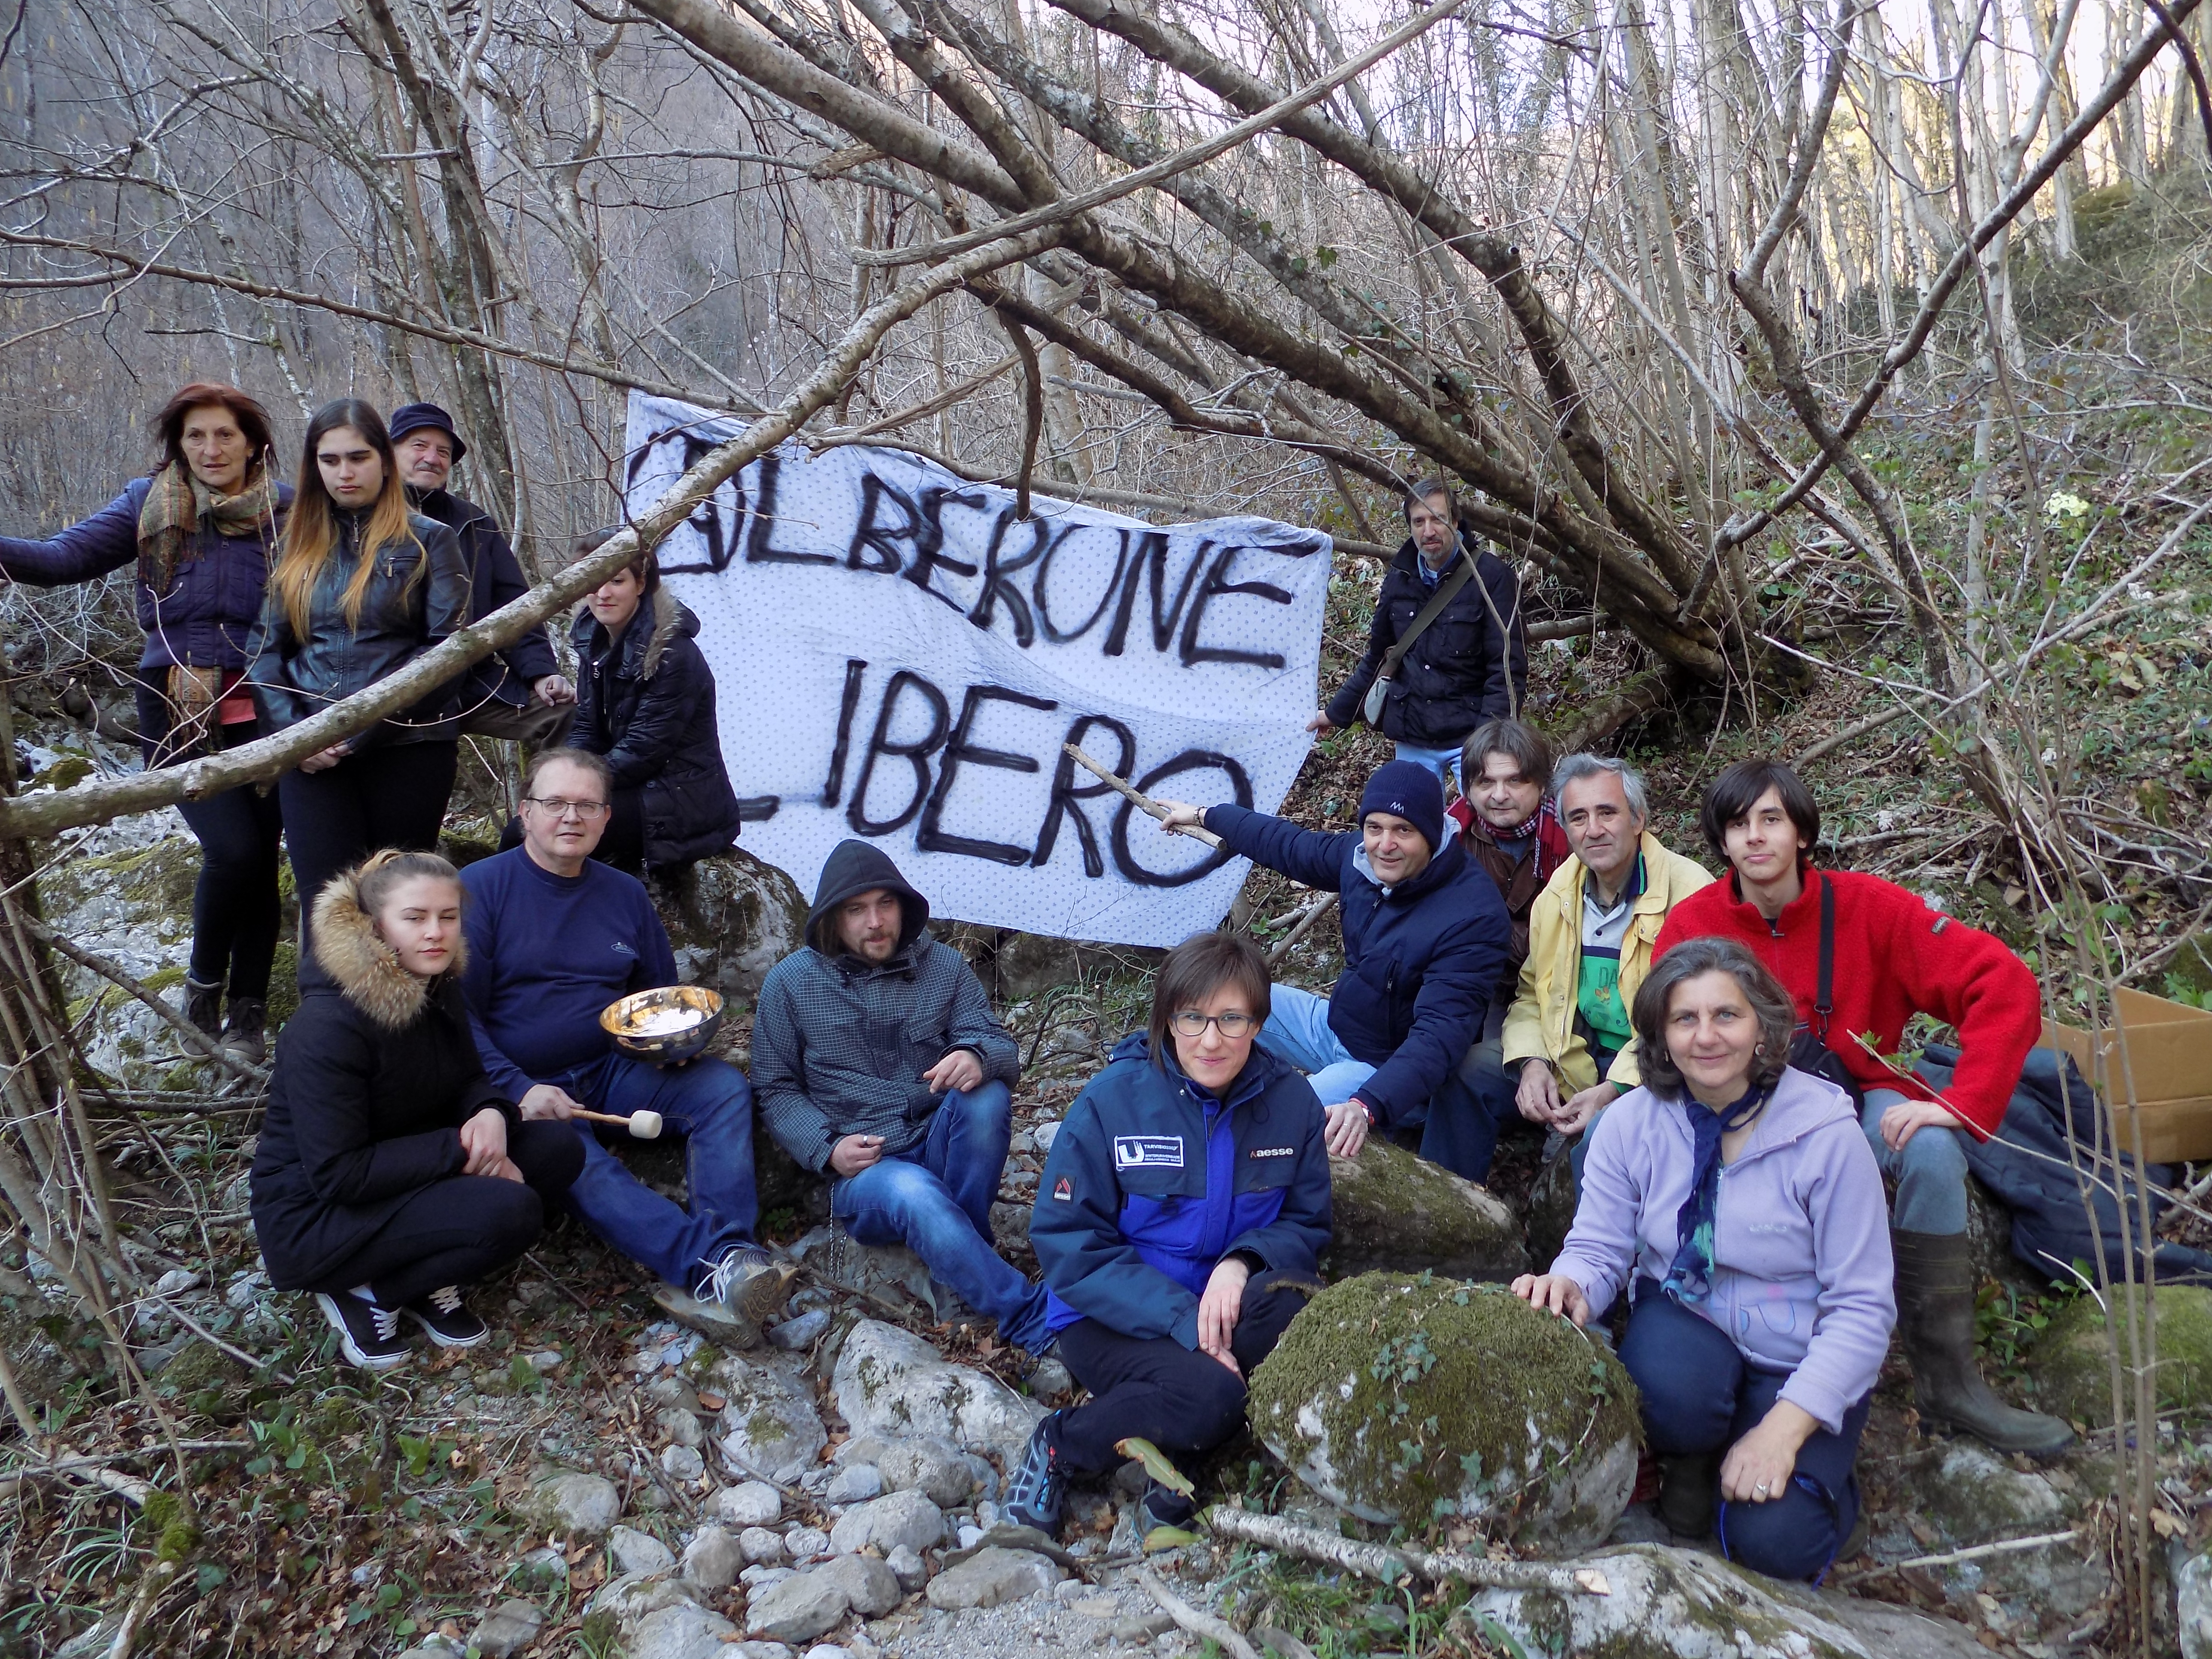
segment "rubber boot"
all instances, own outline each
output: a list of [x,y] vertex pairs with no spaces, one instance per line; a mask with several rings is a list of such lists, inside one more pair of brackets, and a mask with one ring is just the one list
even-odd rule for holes
[[1660,1458],[1661,1484],[1656,1511],[1671,1533],[1681,1537],[1701,1538],[1711,1534],[1715,1523],[1717,1481],[1720,1456],[1719,1453]]
[[202,984],[187,976],[185,981],[184,1015],[187,1022],[212,1041],[219,1042],[222,1034],[222,1008],[223,988],[219,984]]
[[1915,1381],[1917,1402],[1922,1414],[1974,1435],[1997,1450],[2051,1457],[2065,1449],[2075,1438],[2069,1426],[2056,1417],[2008,1407],[1990,1389],[1979,1373],[1975,1346],[1975,1280],[1966,1235],[1921,1233],[1893,1229],[1899,1325]]

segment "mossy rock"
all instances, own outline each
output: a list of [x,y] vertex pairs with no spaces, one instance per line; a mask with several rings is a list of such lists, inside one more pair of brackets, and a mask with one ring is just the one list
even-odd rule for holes
[[1632,1496],[1642,1436],[1636,1389],[1620,1362],[1596,1339],[1498,1288],[1431,1277],[1370,1273],[1328,1287],[1302,1311],[1253,1376],[1248,1410],[1255,1435],[1312,1490],[1351,1513],[1376,1523],[1421,1526],[1449,1515],[1473,1520],[1493,1534],[1570,1553],[1590,1547],[1608,1534]]
[[1331,1159],[1333,1240],[1321,1263],[1328,1276],[1345,1279],[1371,1271],[1432,1272],[1463,1279],[1507,1280],[1528,1269],[1528,1257],[1512,1207],[1485,1188],[1378,1137],[1370,1139],[1355,1159]]
[[[2109,1426],[2112,1419],[2110,1358],[2112,1348],[2104,1311],[2094,1297],[2085,1295],[2073,1301],[2055,1317],[2032,1350],[2031,1365],[2042,1408],[2094,1427]],[[2202,1413],[2212,1408],[2212,1288],[2166,1284],[2154,1291],[2157,1407],[2162,1412]],[[2125,1321],[2121,1319],[2121,1342],[2125,1345]]]

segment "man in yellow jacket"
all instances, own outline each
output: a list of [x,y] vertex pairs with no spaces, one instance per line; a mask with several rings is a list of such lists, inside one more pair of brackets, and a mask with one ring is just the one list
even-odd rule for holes
[[1503,1030],[1502,1057],[1509,1075],[1518,1069],[1517,1105],[1522,1117],[1569,1137],[1581,1137],[1573,1154],[1577,1183],[1588,1126],[1605,1106],[1640,1083],[1630,1012],[1670,908],[1715,879],[1702,866],[1665,848],[1646,828],[1647,797],[1642,776],[1626,762],[1582,754],[1563,759],[1553,771],[1559,815],[1574,855],[1556,871],[1531,908],[1528,953]]

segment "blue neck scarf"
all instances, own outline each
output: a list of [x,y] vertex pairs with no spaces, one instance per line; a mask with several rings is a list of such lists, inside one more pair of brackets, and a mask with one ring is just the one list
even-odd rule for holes
[[1714,1231],[1723,1134],[1753,1123],[1768,1101],[1769,1091],[1755,1086],[1725,1111],[1715,1111],[1686,1093],[1682,1103],[1694,1135],[1692,1182],[1677,1215],[1678,1248],[1662,1286],[1662,1292],[1684,1308],[1700,1308],[1710,1297],[1714,1265]]

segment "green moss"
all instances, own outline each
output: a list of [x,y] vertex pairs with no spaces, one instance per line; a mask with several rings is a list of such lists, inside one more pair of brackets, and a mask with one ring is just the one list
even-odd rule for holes
[[1334,1163],[1332,1170],[1334,1236],[1322,1265],[1330,1276],[1349,1276],[1381,1267],[1414,1272],[1425,1269],[1462,1279],[1508,1279],[1527,1269],[1528,1261],[1518,1224],[1510,1207],[1487,1191],[1380,1138],[1372,1138],[1358,1159]]
[[[2070,1302],[2040,1336],[2031,1353],[2029,1367],[2042,1406],[2076,1422],[2102,1427],[2112,1420],[2110,1358],[2112,1350],[2105,1313],[2094,1297],[2083,1296]],[[2160,1411],[2201,1411],[2212,1407],[2212,1290],[2194,1285],[2160,1285],[2154,1291],[2157,1405]],[[2117,1293],[2112,1294],[2121,1348],[2127,1348],[2126,1322]]]
[[174,1565],[189,1559],[200,1540],[199,1529],[186,1513],[180,1499],[173,1492],[157,1490],[148,1492],[138,1522],[143,1535],[151,1540],[156,1560]]
[[1328,1287],[1302,1313],[1253,1377],[1248,1413],[1257,1434],[1297,1465],[1301,1449],[1325,1457],[1337,1483],[1359,1508],[1417,1523],[1510,1499],[1520,1510],[1541,1512],[1556,1484],[1570,1481],[1578,1459],[1641,1437],[1637,1395],[1625,1369],[1601,1344],[1495,1286],[1373,1273]]
[[90,757],[73,753],[64,753],[53,765],[37,774],[31,786],[33,790],[65,790],[85,780],[94,769]]
[[273,958],[268,1005],[269,1033],[272,1036],[298,1007],[297,976],[299,960],[297,943],[288,939],[276,944]]

